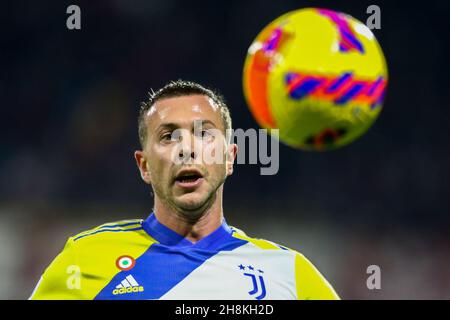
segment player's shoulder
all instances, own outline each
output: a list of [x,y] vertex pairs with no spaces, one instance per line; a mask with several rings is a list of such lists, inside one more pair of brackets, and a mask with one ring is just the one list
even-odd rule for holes
[[299,252],[286,246],[277,243],[266,239],[254,237],[248,235],[243,231],[233,226],[230,226],[232,232],[232,236],[239,239],[244,240],[250,243],[255,247],[261,250],[277,250],[286,252],[288,254],[300,254]]
[[129,236],[133,234],[133,232],[138,232],[143,229],[142,225],[143,219],[128,219],[126,220],[121,220],[105,223],[90,229],[81,232],[70,237],[69,240],[74,243],[80,243],[89,240],[89,242],[92,240],[101,240],[107,237],[118,237]]

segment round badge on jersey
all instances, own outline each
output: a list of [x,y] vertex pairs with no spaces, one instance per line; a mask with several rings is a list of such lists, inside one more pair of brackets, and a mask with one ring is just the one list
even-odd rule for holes
[[116,263],[116,265],[120,270],[125,271],[131,270],[135,265],[135,260],[133,257],[126,255],[124,255],[117,258]]

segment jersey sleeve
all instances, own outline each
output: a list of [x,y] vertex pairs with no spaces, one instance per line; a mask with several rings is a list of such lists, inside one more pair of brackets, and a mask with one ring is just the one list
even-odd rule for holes
[[77,258],[73,238],[69,238],[64,247],[64,248],[48,267],[44,272],[29,299],[32,300],[58,300],[81,299],[81,274],[80,267],[77,263]]
[[340,300],[340,298],[329,283],[307,258],[297,252],[295,259],[295,272],[297,296],[297,300]]

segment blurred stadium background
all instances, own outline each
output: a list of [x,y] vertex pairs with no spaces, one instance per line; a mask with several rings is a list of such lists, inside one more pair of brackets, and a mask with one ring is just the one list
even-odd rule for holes
[[[27,299],[44,269],[62,248],[69,236],[102,223],[126,218],[144,218],[151,212],[152,200],[149,190],[141,181],[132,155],[138,144],[136,121],[139,103],[150,89],[177,78],[196,81],[219,89],[226,97],[231,110],[235,128],[257,128],[245,104],[242,92],[241,77],[246,50],[257,33],[269,22],[285,12],[303,7],[318,6],[346,12],[365,22],[367,18],[366,8],[372,3],[381,7],[381,30],[374,30],[387,58],[390,80],[385,107],[379,119],[366,135],[348,147],[328,153],[306,153],[280,145],[280,172],[274,176],[259,176],[259,165],[238,165],[233,176],[226,182],[224,210],[228,223],[244,230],[250,235],[268,239],[301,251],[323,272],[343,299],[450,299],[450,156],[448,67],[449,47],[448,5],[443,1],[410,2],[366,1],[203,1],[112,0],[106,1],[13,2],[2,4],[0,15],[3,23],[0,59],[2,65],[0,93],[1,106],[0,193],[0,299]],[[66,27],[66,7],[71,4],[80,5],[82,15],[82,30],[69,32]],[[380,265],[382,274],[382,290],[368,290],[366,268],[373,264]]]

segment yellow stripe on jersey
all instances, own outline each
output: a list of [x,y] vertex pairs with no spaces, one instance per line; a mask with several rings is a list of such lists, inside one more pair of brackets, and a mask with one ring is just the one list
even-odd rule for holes
[[153,244],[158,242],[148,235],[142,228],[138,230],[122,230],[115,232],[111,231],[101,232],[94,234],[90,234],[84,237],[80,237],[75,241],[75,237],[69,238],[63,250],[45,271],[30,299],[58,300],[67,299],[94,299],[99,292],[110,282],[115,275],[121,271],[116,265],[117,259],[124,255],[130,256],[136,260]]
[[131,229],[136,228],[140,226],[142,222],[142,219],[132,219],[128,220],[124,220],[113,222],[103,224],[92,229],[87,230],[80,233],[72,237],[75,239],[79,238],[97,231],[101,229]]
[[296,282],[297,300],[339,300],[340,298],[328,282],[306,257],[297,252],[295,258],[295,274]]
[[244,233],[238,229],[233,227],[232,230],[236,231],[234,232],[233,232],[232,236],[239,239],[245,240],[253,244],[262,249],[269,250],[281,250],[281,248],[277,246],[277,245],[270,241],[262,239],[258,239],[249,237]]

